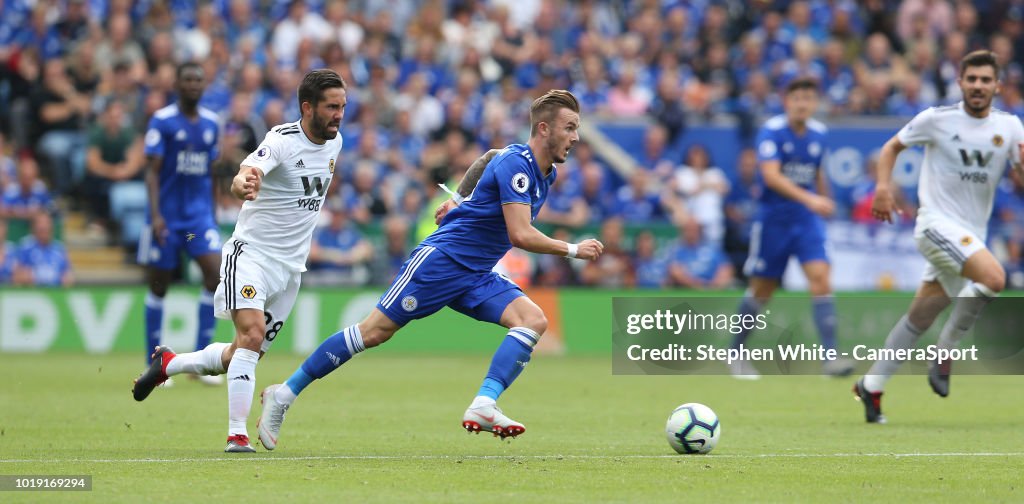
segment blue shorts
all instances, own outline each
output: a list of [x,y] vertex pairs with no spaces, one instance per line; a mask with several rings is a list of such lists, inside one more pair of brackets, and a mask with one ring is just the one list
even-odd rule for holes
[[378,302],[377,308],[398,325],[403,326],[413,320],[426,317],[447,306],[477,320],[498,324],[505,309],[514,299],[524,295],[517,284],[493,271],[481,272],[471,270],[453,260],[450,256],[432,246],[420,245],[412,253],[389,288]]
[[744,266],[744,272],[747,276],[768,278],[778,280],[782,279],[790,257],[795,255],[801,264],[817,260],[828,261],[825,249],[825,229],[823,220],[816,218],[802,223],[759,221],[753,224],[748,258]]
[[178,267],[182,251],[187,252],[190,257],[195,258],[205,255],[212,254],[220,255],[222,246],[219,228],[212,222],[195,229],[169,229],[163,245],[159,245],[153,237],[151,228],[149,224],[143,226],[139,241],[137,260],[139,264],[162,270],[173,270]]

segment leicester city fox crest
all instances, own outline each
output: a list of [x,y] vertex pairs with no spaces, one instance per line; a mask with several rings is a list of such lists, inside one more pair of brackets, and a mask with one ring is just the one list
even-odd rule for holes
[[411,312],[417,308],[418,304],[418,300],[412,295],[409,295],[404,297],[401,301],[402,308],[407,312]]

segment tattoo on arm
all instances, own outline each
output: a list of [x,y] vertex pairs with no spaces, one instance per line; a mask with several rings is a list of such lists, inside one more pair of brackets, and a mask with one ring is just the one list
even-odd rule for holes
[[464,197],[468,197],[475,188],[487,165],[494,156],[500,151],[496,149],[491,149],[481,157],[474,161],[465,174],[457,189],[457,193]]

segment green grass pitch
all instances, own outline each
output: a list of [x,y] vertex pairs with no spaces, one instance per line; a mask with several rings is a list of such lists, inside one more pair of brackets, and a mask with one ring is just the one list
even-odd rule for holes
[[[463,432],[460,418],[486,369],[488,356],[403,355],[370,351],[306,391],[288,414],[277,451],[226,455],[226,391],[179,378],[174,388],[157,390],[145,403],[135,403],[130,396],[131,379],[141,371],[140,355],[0,355],[0,474],[93,475],[92,492],[0,492],[0,501],[173,502],[634,502],[1019,502],[1024,500],[1024,414],[1020,377],[955,376],[949,399],[934,397],[922,376],[895,376],[884,404],[890,425],[867,425],[849,390],[854,379],[831,379],[817,376],[767,377],[758,382],[739,382],[725,376],[612,376],[610,357],[537,357],[501,402],[508,415],[527,424],[528,433],[510,442]],[[715,452],[707,456],[676,456],[662,433],[668,412],[685,401],[710,405],[720,416],[724,432]],[[258,388],[284,380],[301,360],[298,356],[270,354],[257,368]],[[254,439],[260,407],[256,397],[249,427]]]

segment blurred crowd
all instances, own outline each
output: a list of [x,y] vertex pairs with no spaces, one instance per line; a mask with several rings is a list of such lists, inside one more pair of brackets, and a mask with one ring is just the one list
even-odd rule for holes
[[[388,282],[414,240],[430,232],[438,183],[456,183],[464,169],[486,149],[527,139],[529,102],[549,88],[569,88],[580,98],[585,120],[630,118],[649,121],[642,152],[631,152],[639,169],[626,174],[612,169],[583,144],[563,167],[540,222],[570,239],[585,231],[601,235],[610,252],[599,262],[577,269],[555,258],[510,256],[501,264],[522,283],[716,287],[736,283],[748,238],[756,157],[749,149],[716,164],[699,144],[678,155],[671,148],[689,125],[732,121],[748,139],[767,117],[782,112],[778,90],[795,76],[812,76],[822,84],[822,117],[913,115],[932,105],[958,102],[957,64],[966,52],[987,46],[1001,58],[1004,86],[995,106],[1023,115],[1021,54],[1024,41],[1024,1],[870,0],[739,1],[735,0],[211,0],[9,0],[0,2],[0,219],[32,221],[24,247],[40,246],[34,217],[66,210],[85,213],[90,231],[128,248],[135,246],[146,208],[141,137],[151,113],[173,101],[176,63],[197,60],[204,68],[209,83],[201,104],[222,117],[222,158],[214,168],[224,186],[271,126],[299,119],[296,88],[305,71],[323,66],[337,70],[349,84],[343,151],[310,262],[334,282],[357,284]],[[240,205],[224,190],[218,201],[218,221],[230,227]],[[8,252],[23,246],[7,243],[0,257],[0,281],[4,283]],[[1009,184],[1007,209],[1019,205],[1020,187]],[[668,233],[633,232],[652,223]]]

